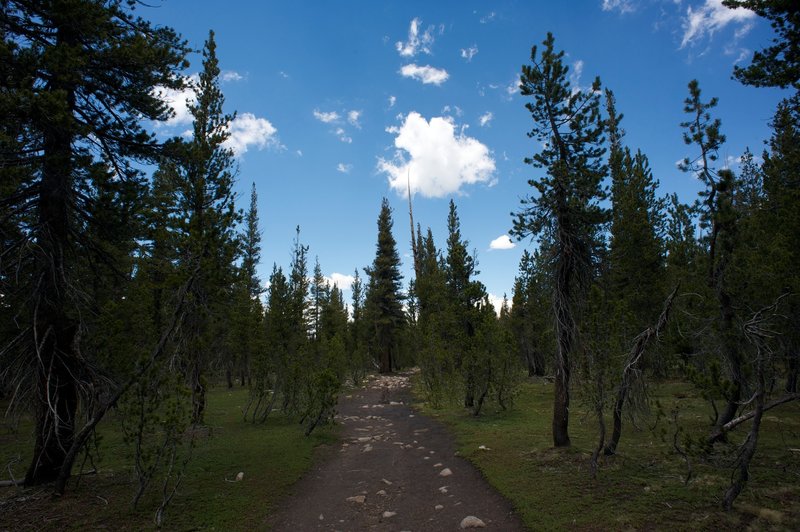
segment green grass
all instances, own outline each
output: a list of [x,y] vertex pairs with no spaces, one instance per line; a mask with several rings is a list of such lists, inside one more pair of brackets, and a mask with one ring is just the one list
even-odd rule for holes
[[[262,425],[242,422],[241,408],[247,397],[247,390],[214,390],[209,394],[206,421],[211,433],[200,436],[179,492],[168,509],[164,526],[171,530],[207,529],[242,530],[265,529],[265,519],[312,463],[315,447],[335,440],[335,431],[328,429],[317,430],[309,438],[303,437],[302,426],[279,416]],[[153,515],[160,501],[158,489],[152,490],[135,511],[130,504],[135,488],[128,451],[123,442],[119,425],[110,418],[99,426],[101,459],[96,463],[99,474],[82,477],[79,484],[73,481],[64,497],[53,499],[47,489],[0,488],[0,530],[25,528],[61,530],[102,528],[135,530],[153,528]],[[0,467],[18,457],[19,461],[12,465],[15,477],[22,477],[32,452],[29,421],[23,420],[15,433],[7,425],[0,425]],[[245,474],[242,482],[231,482],[239,471]],[[5,467],[1,478],[9,478]]]
[[[642,430],[638,430],[626,420],[617,455],[601,461],[597,479],[590,479],[589,459],[597,440],[597,424],[577,398],[573,397],[570,422],[571,448],[553,449],[551,434],[553,386],[540,381],[524,383],[513,412],[490,411],[478,418],[455,406],[436,411],[421,405],[423,411],[444,421],[455,433],[461,454],[474,463],[491,483],[514,504],[527,526],[533,530],[565,529],[590,530],[605,529],[710,530],[717,529],[800,530],[800,455],[795,448],[800,447],[800,404],[788,404],[766,413],[757,452],[750,469],[751,479],[732,512],[724,513],[720,506],[721,497],[729,483],[731,470],[696,457],[693,461],[695,479],[684,485],[686,469],[683,459],[672,451],[673,426],[662,419],[659,424],[669,431],[665,442],[658,428],[652,432],[645,426],[654,419],[644,421]],[[670,410],[675,403],[680,405],[680,423],[699,437],[708,432],[707,406],[687,384],[670,383],[656,387],[651,394]],[[750,425],[745,424],[730,439],[738,442]],[[479,445],[490,447],[489,451],[478,450]]]

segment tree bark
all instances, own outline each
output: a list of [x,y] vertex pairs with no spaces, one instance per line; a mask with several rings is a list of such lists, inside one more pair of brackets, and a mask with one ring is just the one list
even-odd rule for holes
[[[38,277],[33,296],[33,313],[32,342],[36,357],[36,434],[33,458],[25,476],[25,486],[37,485],[55,480],[64,464],[67,451],[73,442],[78,401],[77,377],[81,374],[75,351],[78,323],[70,316],[68,297],[69,270],[67,256],[70,252],[70,212],[72,201],[72,112],[75,106],[74,87],[67,81],[69,74],[55,70],[47,87],[47,92],[64,98],[64,115],[55,117],[44,129],[43,142],[44,159],[39,196],[36,242],[38,246]],[[57,38],[58,43],[66,46],[75,41],[64,28],[59,28]]]

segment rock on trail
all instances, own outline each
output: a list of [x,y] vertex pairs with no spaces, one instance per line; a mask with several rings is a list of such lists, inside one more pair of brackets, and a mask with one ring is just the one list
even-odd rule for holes
[[[277,531],[321,530],[432,531],[478,528],[511,532],[524,529],[508,502],[493,490],[474,467],[455,453],[454,441],[441,424],[425,416],[417,414],[408,406],[411,402],[409,372],[393,375],[370,376],[367,386],[339,399],[337,422],[341,424],[341,443],[325,451],[316,465],[294,486],[292,495],[280,505],[276,513],[266,518],[265,524]],[[430,456],[436,456],[436,464],[431,464]]]

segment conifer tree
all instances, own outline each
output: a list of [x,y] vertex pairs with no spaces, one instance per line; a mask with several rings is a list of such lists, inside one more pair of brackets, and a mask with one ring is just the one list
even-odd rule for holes
[[557,343],[555,362],[555,388],[553,426],[553,439],[556,447],[571,445],[568,431],[570,395],[569,391],[572,360],[578,345],[577,309],[583,298],[582,293],[594,268],[594,253],[598,231],[607,218],[606,212],[598,203],[606,196],[601,184],[607,170],[602,160],[604,152],[603,124],[599,103],[600,81],[597,77],[588,91],[573,91],[567,78],[568,67],[563,64],[564,51],[554,51],[554,37],[548,33],[540,57],[536,45],[532,48],[530,65],[523,65],[520,81],[521,95],[534,98],[525,105],[535,124],[527,136],[545,144],[543,150],[524,161],[545,172],[544,176],[528,181],[537,193],[521,200],[523,207],[515,216],[513,234],[520,239],[530,235],[552,243],[552,270],[553,306]]
[[233,262],[236,251],[234,229],[239,214],[234,210],[233,184],[235,167],[232,151],[224,145],[229,135],[228,127],[234,116],[223,114],[224,97],[219,85],[220,70],[216,54],[216,44],[212,30],[203,48],[203,67],[196,88],[196,103],[188,108],[193,118],[193,138],[187,142],[176,138],[171,147],[176,161],[166,161],[164,167],[176,194],[176,211],[173,221],[178,228],[177,245],[180,251],[179,261],[184,275],[197,269],[198,277],[193,284],[182,343],[183,361],[193,398],[192,423],[202,424],[206,400],[207,378],[205,374],[214,354],[223,351],[221,343],[224,314],[221,309],[228,296],[234,280]]
[[[95,371],[96,353],[81,349],[77,341],[87,310],[98,308],[80,288],[80,277],[88,259],[111,264],[120,257],[103,253],[103,232],[95,227],[103,187],[107,198],[132,186],[134,206],[140,206],[143,193],[142,175],[130,164],[134,161],[152,161],[159,149],[154,137],[143,129],[142,121],[168,118],[169,108],[155,96],[156,87],[181,88],[176,73],[184,67],[185,46],[171,28],[155,28],[131,12],[123,1],[63,0],[41,3],[10,0],[3,2],[0,28],[3,81],[0,103],[4,118],[0,140],[4,161],[0,182],[12,176],[13,190],[2,190],[0,212],[11,214],[22,231],[5,233],[4,254],[18,257],[18,261],[0,263],[0,282],[13,284],[6,293],[19,297],[14,304],[26,317],[13,342],[25,366],[17,368],[19,378],[28,378],[36,424],[33,457],[24,482],[30,486],[69,476],[72,463],[67,458],[74,436],[77,411],[91,416],[95,391],[104,387]],[[109,203],[105,214],[116,215],[114,203]],[[110,280],[106,277],[95,281],[103,286]],[[18,271],[17,277],[10,278],[7,271]],[[95,333],[84,328],[81,337]]]
[[365,316],[370,333],[370,343],[377,357],[380,373],[389,373],[395,368],[400,339],[400,335],[405,319],[402,304],[404,297],[401,290],[400,260],[392,230],[393,223],[388,199],[384,198],[381,205],[381,209],[378,219],[378,235],[375,258],[371,267],[365,269],[369,279],[366,297]]

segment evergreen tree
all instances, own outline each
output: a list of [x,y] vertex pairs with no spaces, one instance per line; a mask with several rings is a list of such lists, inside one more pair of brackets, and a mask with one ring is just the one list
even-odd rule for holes
[[777,35],[773,39],[773,45],[753,54],[751,64],[745,67],[734,66],[734,76],[744,84],[762,87],[792,87],[800,94],[800,11],[794,2],[785,0],[723,0],[724,5],[732,9],[746,8],[769,20]]
[[405,318],[402,306],[403,297],[401,290],[400,260],[392,230],[393,223],[388,200],[384,197],[378,219],[378,235],[375,258],[371,267],[365,269],[369,279],[366,297],[365,316],[370,333],[370,343],[377,355],[380,373],[390,373],[395,367],[401,332]]
[[183,343],[183,359],[193,398],[192,423],[202,424],[206,400],[207,379],[205,375],[214,354],[223,351],[221,331],[227,328],[225,304],[234,283],[233,262],[236,250],[234,229],[239,217],[234,208],[233,184],[235,167],[233,152],[224,145],[229,135],[228,127],[234,116],[223,114],[224,97],[219,85],[220,70],[217,59],[214,32],[211,31],[203,49],[203,66],[196,89],[196,103],[188,107],[193,119],[193,137],[190,141],[174,140],[171,148],[176,157],[176,162],[166,161],[164,167],[176,195],[176,211],[172,221],[178,228],[177,245],[180,251],[179,261],[185,277],[195,270],[197,277],[192,285],[190,304],[187,313]]
[[521,95],[534,97],[526,106],[535,123],[529,137],[544,143],[543,149],[525,162],[546,172],[544,176],[528,181],[537,193],[522,200],[523,207],[515,216],[513,232],[518,238],[533,236],[552,243],[552,271],[553,305],[557,340],[553,430],[554,446],[568,446],[570,441],[568,432],[571,360],[576,352],[578,339],[577,309],[583,298],[581,294],[594,268],[597,234],[608,215],[598,204],[605,196],[601,183],[607,171],[602,159],[604,152],[603,126],[599,103],[600,81],[597,77],[588,91],[573,91],[567,78],[568,68],[563,63],[564,52],[555,52],[553,35],[548,33],[541,56],[537,57],[537,46],[532,47],[531,65],[523,65],[520,83]]
[[[41,3],[10,0],[3,2],[0,27],[3,80],[0,103],[4,119],[0,139],[4,160],[0,176],[3,183],[0,211],[11,214],[20,231],[4,232],[4,256],[17,256],[18,260],[0,263],[0,281],[13,285],[5,292],[17,297],[14,304],[24,318],[13,342],[23,353],[19,376],[29,376],[36,422],[34,453],[24,482],[34,485],[69,476],[72,463],[66,458],[74,442],[77,411],[91,416],[96,391],[105,387],[95,371],[96,353],[80,349],[78,339],[93,335],[81,318],[97,310],[97,303],[79,287],[87,261],[112,263],[120,257],[103,253],[103,230],[96,228],[99,203],[105,202],[104,215],[117,217],[116,204],[106,201],[130,187],[134,206],[140,206],[143,193],[142,175],[130,164],[134,161],[152,161],[159,149],[154,137],[142,128],[142,121],[168,118],[169,108],[155,96],[156,87],[181,88],[177,74],[185,65],[186,47],[170,28],[155,28],[131,12],[123,1],[63,0]],[[97,277],[98,288],[111,280],[107,277]]]

